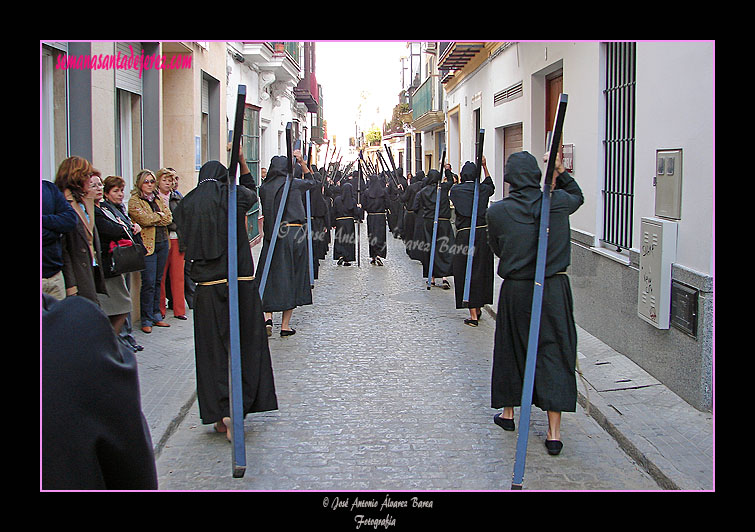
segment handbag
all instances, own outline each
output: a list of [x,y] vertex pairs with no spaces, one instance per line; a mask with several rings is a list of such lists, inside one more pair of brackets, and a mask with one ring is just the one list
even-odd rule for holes
[[120,275],[126,273],[141,271],[145,269],[145,258],[146,250],[142,244],[136,242],[132,239],[128,240],[121,240],[111,243],[111,248],[110,261],[108,266],[110,275]]

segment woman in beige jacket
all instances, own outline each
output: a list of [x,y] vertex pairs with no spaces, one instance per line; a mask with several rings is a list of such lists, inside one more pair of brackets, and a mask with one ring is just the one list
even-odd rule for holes
[[156,178],[151,170],[141,170],[137,176],[135,185],[128,203],[128,213],[130,218],[142,227],[141,236],[146,249],[145,268],[141,273],[140,311],[143,332],[151,333],[153,325],[160,327],[170,327],[168,323],[164,322],[159,303],[161,279],[165,268],[169,250],[169,239],[167,227],[172,221],[172,215],[170,210],[155,192],[156,184]]

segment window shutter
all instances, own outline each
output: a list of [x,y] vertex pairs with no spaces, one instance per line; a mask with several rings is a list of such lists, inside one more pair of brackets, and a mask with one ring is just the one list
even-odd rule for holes
[[142,52],[142,45],[138,42],[132,42],[128,43],[122,42],[117,42],[115,53],[117,58],[118,52],[127,58],[131,57],[133,49],[133,56],[136,67],[128,69],[124,68],[115,68],[115,82],[116,88],[124,90],[138,95],[142,95],[142,79],[139,75],[140,70],[136,58],[141,58]]
[[201,112],[209,115],[209,81],[205,78],[202,79],[201,100]]

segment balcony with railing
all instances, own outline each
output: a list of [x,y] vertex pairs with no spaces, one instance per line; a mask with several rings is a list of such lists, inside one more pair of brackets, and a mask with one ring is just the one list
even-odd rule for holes
[[245,41],[241,52],[246,62],[257,65],[262,71],[270,71],[274,73],[277,81],[289,82],[296,84],[300,79],[299,47],[297,42],[257,42]]
[[437,77],[429,76],[413,93],[411,97],[412,121],[412,125],[415,129],[426,131],[434,129],[445,122],[444,114],[441,108],[441,95],[434,81]]
[[485,42],[450,42],[444,49],[438,61],[438,68],[443,69],[458,70],[462,68],[483,49]]
[[325,130],[323,116],[323,98],[321,85],[317,85],[318,94],[317,111],[312,118],[311,129],[311,140],[319,145],[325,142]]
[[300,65],[299,42],[270,42],[269,44],[273,46],[274,51],[274,55],[283,56],[288,56],[297,66]]
[[305,42],[304,46],[303,69],[304,73],[302,78],[294,89],[295,100],[305,105],[309,113],[316,113],[318,109],[318,86],[315,71],[315,43]]
[[317,98],[318,92],[318,83],[314,72],[309,73],[305,73],[304,79],[303,77],[294,89],[295,100],[304,104],[310,113],[316,113],[318,109],[318,102]]

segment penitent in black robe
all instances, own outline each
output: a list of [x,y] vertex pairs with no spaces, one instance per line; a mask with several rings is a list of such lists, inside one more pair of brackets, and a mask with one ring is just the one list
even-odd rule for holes
[[[527,351],[541,208],[540,171],[535,158],[527,152],[518,152],[509,157],[504,172],[504,181],[511,185],[509,196],[489,206],[487,215],[489,243],[494,253],[500,257],[498,273],[504,280],[501,286],[496,323],[491,384],[491,407],[498,408],[509,406],[520,406]],[[573,300],[566,270],[570,262],[570,238],[569,217],[583,202],[582,190],[568,173],[559,175],[552,194],[543,300],[532,403],[543,410],[559,412],[575,412],[577,393],[575,373],[577,341],[576,328],[573,317]]]
[[158,485],[150,431],[142,412],[136,359],[133,351],[124,347],[117,339],[110,322],[102,310],[88,298],[69,297],[59,301],[43,293],[41,320],[42,333],[41,346],[41,480],[43,490],[156,490]]
[[[205,424],[215,423],[230,415],[229,388],[229,334],[230,328],[229,305],[227,239],[228,202],[227,169],[218,161],[210,161],[201,167],[198,186],[187,194],[173,213],[179,229],[180,248],[185,251],[185,259],[192,261],[191,278],[197,284],[194,303],[194,327],[198,401],[201,420]],[[257,284],[253,279],[255,271],[245,225],[245,214],[257,200],[255,183],[250,173],[240,176],[240,184],[237,188],[237,245],[240,346],[244,414],[274,410],[278,408],[268,342]]]
[[317,186],[311,192],[312,225],[313,255],[315,260],[320,260],[325,259],[328,249],[328,242],[329,234],[328,230],[329,224],[329,217],[327,201],[323,194],[323,178],[318,172],[314,172],[314,176]]
[[404,206],[404,216],[402,237],[405,245],[405,250],[408,256],[414,260],[419,260],[416,250],[416,246],[414,238],[416,220],[417,216],[413,208],[414,200],[418,191],[422,188],[422,180],[420,176],[415,176],[401,195],[401,200]]
[[[309,274],[308,241],[306,230],[306,213],[304,205],[304,193],[317,187],[312,174],[305,174],[304,179],[292,178],[285,207],[281,221],[262,299],[263,312],[275,312],[289,310],[300,306],[312,304],[312,292]],[[262,248],[259,259],[261,276],[271,245],[275,222],[280,205],[287,173],[287,157],[277,156],[272,158],[267,176],[260,188],[260,200],[264,217],[263,228],[264,232]]]
[[[452,267],[454,236],[450,221],[451,211],[448,193],[454,182],[450,181],[445,181],[440,184],[440,201],[439,212],[435,242],[435,253],[433,264],[432,278],[438,278],[450,276],[454,273]],[[423,267],[423,277],[427,278],[429,274],[435,221],[436,198],[438,190],[437,184],[440,179],[440,173],[436,170],[430,170],[428,174],[427,183],[418,193],[414,203],[417,211],[417,217],[422,219],[422,246],[419,254]],[[415,238],[419,237],[415,231]]]
[[404,207],[401,198],[402,191],[406,189],[408,185],[406,178],[402,174],[403,170],[399,167],[393,176],[388,176],[388,213],[387,215],[388,227],[394,238],[403,238]]
[[[478,187],[478,202],[477,221],[475,225],[475,243],[473,253],[468,308],[480,308],[487,304],[493,304],[493,254],[488,244],[486,215],[489,199],[495,191],[493,180],[489,175]],[[453,259],[453,269],[456,309],[464,308],[463,295],[465,286],[474,195],[474,181],[476,174],[475,163],[467,162],[460,173],[461,183],[455,185],[451,188],[449,196],[455,208],[456,220],[455,252]]]
[[348,182],[342,182],[340,185],[332,188],[334,196],[333,203],[334,225],[335,229],[333,241],[333,260],[337,260],[342,259],[347,262],[351,262],[356,260],[356,246],[355,217],[357,214],[357,209],[352,190],[352,185]]
[[386,258],[387,247],[386,240],[386,209],[388,205],[388,196],[386,187],[380,181],[376,175],[370,176],[368,188],[362,200],[362,204],[367,216],[367,231],[369,247],[369,256],[372,258],[379,257]]

